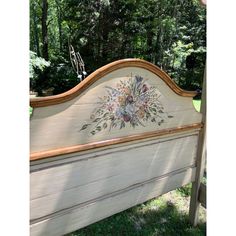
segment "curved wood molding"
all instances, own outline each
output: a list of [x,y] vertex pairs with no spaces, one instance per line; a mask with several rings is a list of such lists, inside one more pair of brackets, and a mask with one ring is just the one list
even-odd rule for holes
[[31,153],[30,157],[30,161],[33,161],[46,158],[67,154],[99,148],[112,145],[125,143],[149,138],[158,137],[166,135],[178,133],[192,130],[196,130],[202,128],[204,124],[200,123],[196,123],[196,124],[187,125],[174,128],[166,129],[161,130],[157,131],[148,132],[141,134],[132,135],[124,137],[116,138],[113,139],[96,142],[68,147],[57,149],[51,150],[32,153]]
[[151,63],[144,60],[138,59],[122,59],[124,60],[119,60],[108,64],[98,69],[91,74],[85,79],[76,86],[68,91],[57,95],[44,97],[32,98],[30,100],[30,107],[41,107],[53,105],[65,102],[70,100],[81,94],[85,90],[95,82],[104,76],[113,71],[121,68],[130,67],[137,67],[141,68],[146,69],[157,75],[159,77],[177,94],[181,96],[190,97],[194,97],[198,93],[194,91],[189,91],[183,90],[175,84],[169,76],[157,66]]

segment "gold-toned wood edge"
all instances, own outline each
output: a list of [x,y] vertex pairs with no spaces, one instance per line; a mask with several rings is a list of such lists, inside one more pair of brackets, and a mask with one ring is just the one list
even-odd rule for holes
[[130,67],[137,67],[146,69],[150,71],[158,76],[177,94],[181,96],[188,97],[193,97],[197,95],[197,92],[193,91],[187,91],[182,89],[175,84],[169,76],[169,75],[160,69],[160,68],[153,64],[144,60],[138,59],[123,59],[108,64],[98,69],[92,73],[75,87],[63,93],[56,95],[44,97],[32,98],[30,100],[30,107],[41,107],[58,104],[68,101],[74,98],[79,95],[90,86],[95,82],[104,76],[113,71],[121,68]]
[[187,125],[174,128],[165,129],[158,131],[146,132],[141,134],[137,134],[124,137],[115,138],[113,139],[95,142],[68,147],[65,147],[57,149],[50,150],[31,153],[30,157],[30,161],[33,161],[46,158],[67,154],[84,151],[103,147],[112,145],[125,143],[149,138],[158,137],[170,134],[178,133],[191,130],[198,129],[202,128],[202,123],[194,123],[196,124]]

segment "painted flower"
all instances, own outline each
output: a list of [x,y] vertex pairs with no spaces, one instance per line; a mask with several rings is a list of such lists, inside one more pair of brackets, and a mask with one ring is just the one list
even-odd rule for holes
[[148,89],[147,85],[145,84],[143,84],[142,89],[141,89],[144,94]]
[[123,118],[125,122],[129,122],[131,120],[131,116],[127,114],[126,113],[123,117]]
[[156,122],[158,126],[164,122],[164,118],[172,118],[173,116],[169,115],[164,112],[164,108],[158,99],[160,95],[159,91],[154,86],[150,86],[141,76],[137,75],[131,77],[126,80],[122,80],[113,87],[105,86],[107,94],[101,98],[101,104],[90,116],[90,122],[83,125],[80,131],[88,128],[88,126],[92,126],[90,134],[94,135],[104,129],[109,129],[109,131],[113,128],[119,128],[121,129],[125,127],[129,124],[134,128],[140,125],[145,127],[145,122]]
[[125,89],[124,87],[124,90],[125,94],[130,95],[131,94],[131,90],[130,89],[126,87]]
[[126,98],[126,105],[127,103],[131,103],[135,100],[133,100],[133,97],[134,96],[130,95]]
[[121,106],[125,104],[125,100],[126,100],[124,96],[119,96],[118,99],[118,101]]
[[140,110],[142,109],[138,110],[137,114],[138,116],[138,118],[143,119],[145,115],[144,110]]
[[141,76],[137,75],[135,77],[136,83],[141,83],[143,79]]

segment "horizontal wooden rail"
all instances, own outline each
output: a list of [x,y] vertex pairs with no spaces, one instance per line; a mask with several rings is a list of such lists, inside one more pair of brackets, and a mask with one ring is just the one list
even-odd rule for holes
[[84,80],[76,86],[68,91],[57,95],[44,97],[30,98],[30,107],[41,107],[58,104],[68,101],[74,98],[79,95],[95,82],[109,73],[118,69],[129,67],[136,67],[146,69],[157,75],[159,77],[177,94],[181,96],[189,97],[193,97],[197,95],[197,91],[187,91],[182,89],[175,84],[168,74],[161,70],[160,68],[153,64],[144,60],[138,59],[124,59],[113,62],[98,69],[92,73]]
[[125,143],[128,142],[146,139],[149,138],[158,137],[170,134],[178,133],[191,130],[198,129],[202,128],[202,123],[197,123],[195,124],[187,125],[173,128],[165,129],[158,131],[147,132],[145,133],[127,136],[126,137],[114,138],[114,139],[95,142],[68,147],[59,148],[59,149],[50,150],[31,153],[30,157],[30,161],[33,161],[46,158],[77,152],[89,150],[96,148],[99,148],[112,145]]

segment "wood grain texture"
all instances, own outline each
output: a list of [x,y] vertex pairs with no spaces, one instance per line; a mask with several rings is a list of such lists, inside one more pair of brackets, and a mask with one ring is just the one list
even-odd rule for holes
[[[85,151],[89,148],[100,147],[107,144],[110,145],[114,140],[120,142],[132,141],[132,137],[138,138],[154,132],[153,135],[169,132],[172,129],[176,128],[177,131],[188,126],[200,125],[202,117],[193,106],[191,97],[184,97],[177,94],[159,77],[149,69],[138,67],[127,66],[115,69],[102,77],[73,99],[49,106],[34,108],[33,114],[30,121],[30,142],[31,160],[35,160],[62,154],[62,150],[69,153],[73,150],[78,152],[78,148]],[[118,115],[121,110],[128,109],[128,105],[136,117],[141,112],[141,108],[146,109],[142,114],[142,117],[146,117],[151,112],[148,107],[164,107],[159,110],[155,110],[155,119],[147,119],[139,118],[139,122],[134,128],[129,121],[124,122],[123,117]],[[131,91],[131,83],[138,83],[136,75],[142,78],[142,85],[148,86],[149,101],[153,101],[151,106],[144,106],[144,92],[135,93]],[[127,88],[134,97],[135,101],[132,105],[126,103],[126,105],[121,105],[119,98],[127,99],[127,93],[123,94]],[[91,118],[101,107],[105,107],[102,114],[108,114],[108,119],[104,124],[102,117]],[[108,111],[107,102],[104,102],[104,97],[114,101],[108,104],[113,106],[112,110]],[[117,122],[123,121],[123,128],[119,122],[115,127],[111,127],[113,120]],[[114,91],[110,89],[117,89],[124,84],[129,87]],[[100,128],[99,132],[92,136],[95,127]],[[100,126],[94,121],[100,119]],[[119,91],[117,96],[112,93]],[[84,125],[88,127],[83,129]]]
[[131,135],[124,137],[118,138],[114,138],[110,140],[106,140],[98,142],[94,142],[82,145],[79,145],[68,147],[46,151],[31,153],[30,158],[31,161],[33,161],[45,158],[52,157],[65,154],[78,152],[107,146],[129,142],[140,140],[140,141],[148,138],[165,136],[166,135],[170,134],[174,134],[191,130],[196,130],[201,128],[202,124],[201,123],[197,123],[197,124],[188,125],[180,127],[169,129],[164,129],[159,131],[147,132],[140,134],[135,135]]
[[199,193],[201,182],[204,172],[205,167],[206,151],[206,90],[206,66],[205,68],[203,82],[203,89],[201,106],[200,111],[202,114],[202,119],[203,127],[200,132],[199,135],[198,143],[197,156],[197,164],[195,181],[193,182],[192,186],[189,211],[190,223],[194,226],[198,225],[198,220],[200,203],[199,198]]
[[125,188],[129,186],[155,178],[189,166],[195,166],[197,135],[193,135],[175,139],[165,140],[166,141],[154,140],[149,142],[143,143],[133,147],[129,146],[125,149],[117,150],[110,150],[107,154],[103,153],[100,156],[97,152],[95,157],[93,152],[85,159],[75,162],[40,170],[36,172],[31,173],[31,219],[35,219],[43,216],[87,201]]
[[158,76],[177,94],[181,96],[193,97],[198,93],[183,90],[177,86],[167,74],[158,67],[153,64],[143,60],[139,59],[122,59],[124,60],[119,60],[111,63],[102,67],[91,74],[83,81],[76,86],[70,90],[64,93],[58,95],[46,97],[38,98],[34,98],[30,99],[30,106],[35,107],[40,107],[58,104],[68,101],[74,98],[79,95],[95,82],[104,76],[113,71],[121,68],[130,67],[136,67],[143,68],[152,72]]
[[45,235],[50,236],[56,236],[63,235],[81,228],[105,218],[134,206],[141,203],[186,184],[194,180],[195,174],[195,168],[190,168],[179,173],[148,181],[148,182],[135,185],[131,188],[126,189],[122,191],[109,195],[86,204],[78,205],[68,209],[58,212],[43,219],[39,221],[31,222],[30,229],[30,236],[41,236]]
[[193,130],[185,131],[178,133],[163,135],[165,136],[146,138],[148,139],[143,139],[141,143],[140,144],[140,140],[138,140],[130,142],[125,142],[120,144],[107,146],[96,148],[96,152],[95,153],[93,149],[89,150],[81,151],[77,153],[70,153],[36,160],[30,162],[30,173],[44,169],[47,169],[51,167],[58,166],[90,158],[91,157],[91,153],[94,153],[94,159],[98,156],[105,155],[110,152],[123,151],[127,150],[127,148],[135,148],[141,145],[141,146],[145,145],[145,144],[153,141],[154,143],[157,138],[159,142],[162,142],[167,141],[175,139],[182,138],[189,136],[198,135],[199,133],[199,129]]

